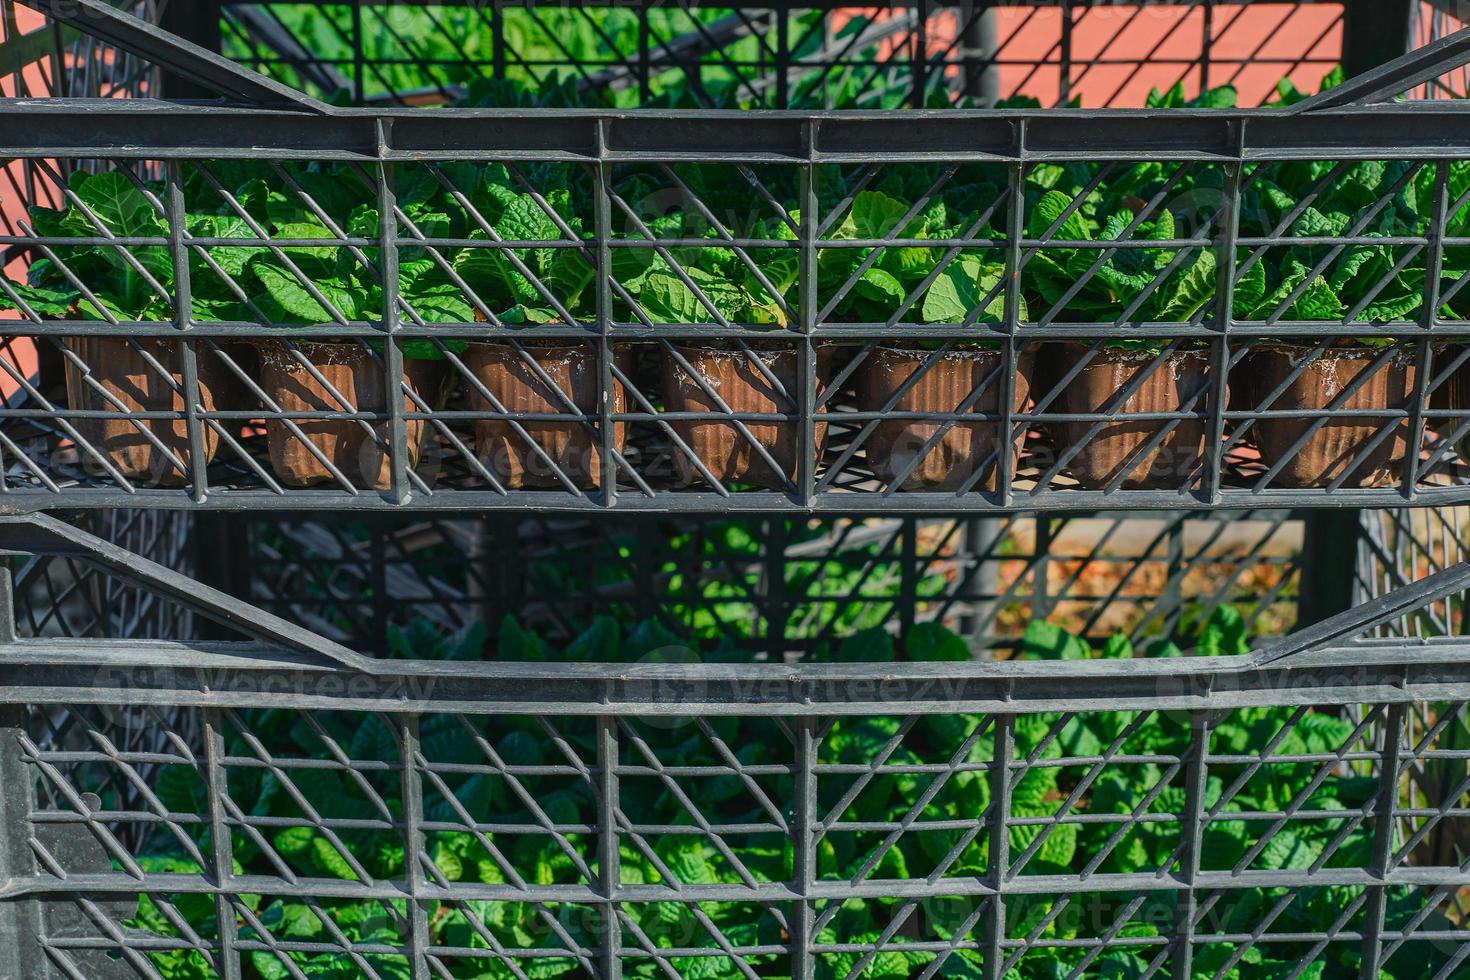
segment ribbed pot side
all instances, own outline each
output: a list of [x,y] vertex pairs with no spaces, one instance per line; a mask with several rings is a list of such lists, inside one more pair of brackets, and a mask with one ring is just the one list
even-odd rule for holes
[[[280,481],[296,488],[338,483],[331,471],[307,446],[314,447],[357,489],[388,490],[392,483],[392,459],[381,446],[389,445],[391,424],[386,420],[371,422],[329,419],[292,419],[300,437],[279,418],[266,418],[266,430],[271,466]],[[357,413],[383,414],[388,410],[383,371],[379,358],[370,350],[356,343],[297,342],[294,348]],[[261,384],[264,392],[277,402],[283,416],[314,412],[348,412],[348,408],[279,341],[260,342]],[[410,420],[405,424],[410,466],[417,464],[425,430],[423,420]],[[411,397],[405,392],[403,410],[410,413],[419,410]],[[417,389],[410,370],[405,370],[403,386]]]
[[[1132,489],[1183,489],[1200,476],[1205,467],[1209,424],[1203,419],[1163,420],[1138,419],[1103,423],[1093,432],[1094,421],[1060,421],[1047,423],[1060,457],[1077,447],[1064,467],[1085,489],[1104,489],[1115,486]],[[1193,401],[1195,412],[1207,408],[1211,378],[1207,351],[1176,351],[1160,361],[1155,353],[1103,348],[1060,390],[1052,404],[1058,414],[1178,413]],[[1062,380],[1091,348],[1080,344],[1062,345],[1061,362],[1052,375]],[[1117,403],[1118,394],[1137,382],[1137,390]]]
[[[1249,430],[1267,468],[1287,459],[1271,482],[1272,487],[1319,489],[1343,476],[1343,487],[1360,487],[1396,481],[1408,450],[1408,421],[1406,417],[1356,466],[1352,462],[1390,421],[1389,417],[1332,417],[1326,410],[1347,388],[1367,373],[1365,382],[1333,410],[1405,411],[1413,395],[1417,372],[1412,355],[1397,353],[1380,365],[1382,352],[1364,348],[1329,348],[1307,363],[1270,406],[1257,405],[1265,411],[1312,411],[1310,417],[1260,419]],[[1262,399],[1286,383],[1311,350],[1298,348],[1267,347],[1255,350],[1242,365],[1256,374]],[[1292,446],[1325,415],[1330,419],[1312,431],[1299,451],[1288,459]]]
[[[751,437],[747,439],[732,422],[703,422],[681,419],[668,424],[721,484],[737,483],[769,489],[785,489],[799,477],[800,425],[795,419],[775,422],[743,422]],[[678,344],[676,348],[707,386],[737,415],[794,412],[801,358],[794,349],[768,350],[756,348],[751,351],[781,387],[777,388],[742,350]],[[663,363],[663,391],[666,410],[679,413],[718,412],[722,409],[671,356]],[[677,445],[673,450],[677,479],[684,485],[704,482],[704,477]],[[819,397],[831,376],[832,352],[824,349],[817,352],[817,388]],[[828,426],[822,421],[814,425],[814,457],[819,460],[825,448]],[[754,446],[760,445],[777,465],[774,471]]]
[[[165,339],[128,339],[109,337],[77,337],[66,339],[66,346],[87,365],[86,371],[67,358],[66,375],[68,404],[73,410],[115,413],[115,417],[78,419],[73,422],[82,438],[106,457],[125,479],[161,486],[180,486],[189,482],[190,453],[179,342]],[[217,410],[217,400],[229,386],[226,368],[214,357],[199,353],[197,361],[201,408],[208,413]],[[207,424],[202,429],[206,465],[214,459],[219,435]],[[176,419],[135,420],[127,418],[127,413],[166,412],[178,415]],[[163,375],[148,363],[144,350],[169,372]],[[170,460],[170,452],[184,464],[183,472]],[[83,452],[83,465],[97,465]],[[167,453],[148,437],[152,435]],[[93,381],[107,393],[96,390]]]
[[[596,348],[589,344],[525,342],[520,345],[554,388],[508,343],[472,343],[464,359],[469,370],[501,404],[511,414],[572,414],[568,399],[580,416],[599,416],[599,363]],[[601,486],[602,452],[600,436],[579,417],[566,421],[520,420],[524,436],[507,420],[479,420],[475,423],[476,451],[482,463],[509,489],[565,487],[555,474],[559,471],[580,489],[595,489]],[[490,412],[496,409],[477,390],[471,390],[469,401],[473,411]],[[613,447],[621,454],[626,440],[626,423],[616,423],[613,432]],[[614,383],[613,412],[625,411],[626,397],[622,385]]]
[[[943,422],[896,420],[879,422],[865,441],[867,460],[876,477],[887,486],[907,491],[955,491],[966,485],[982,466],[989,470],[975,485],[977,489],[994,489],[997,471],[992,455],[996,453],[1000,423],[992,420],[958,421],[946,428]],[[936,356],[931,350],[879,346],[858,367],[858,405],[863,412],[881,412],[910,378],[927,366],[894,407],[894,412],[953,413],[990,378],[988,389],[967,408],[970,412],[1000,414],[1002,384],[999,377],[991,378],[1004,359],[1000,351],[988,349],[959,349]],[[1022,411],[1030,395],[1033,360],[1028,351],[1018,359],[1013,410]],[[1011,451],[1018,459],[1025,435],[1015,438]]]

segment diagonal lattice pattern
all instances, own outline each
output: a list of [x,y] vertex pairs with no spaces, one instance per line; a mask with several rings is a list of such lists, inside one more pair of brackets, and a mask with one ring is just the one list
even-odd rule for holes
[[27,280],[0,283],[19,318],[9,333],[40,351],[39,375],[0,360],[16,395],[0,412],[9,490],[43,501],[228,498],[248,507],[290,498],[352,509],[413,503],[493,507],[535,501],[575,508],[877,510],[935,504],[967,511],[1183,504],[1435,499],[1459,484],[1466,349],[1455,338],[1470,197],[1456,162],[1387,158],[1219,163],[1214,154],[1078,163],[1036,151],[1023,163],[852,155],[854,163],[650,160],[646,151],[605,149],[598,164],[569,149],[370,164],[309,158],[39,161],[60,205],[15,222],[5,240],[29,261]]
[[1135,106],[1153,89],[1195,90],[1228,83],[1239,87],[1248,105],[1273,97],[1280,77],[1311,87],[1342,58],[1343,12],[1337,4],[1285,3],[1258,10],[1235,3],[1153,9],[1139,3],[1106,10],[1021,3],[997,6],[937,5],[923,10],[891,3],[803,8],[634,3],[610,11],[511,4],[483,10],[437,5],[230,2],[209,38],[234,60],[317,96],[348,96],[355,104],[412,106],[456,101],[505,99],[515,85],[560,98],[607,101],[622,107],[682,101],[701,106],[792,108],[850,105],[866,108],[935,105],[958,99],[1032,98],[1056,106],[1080,98],[1093,105]]
[[1267,696],[1260,707],[885,715],[691,714],[687,706],[706,695],[656,673],[627,694],[657,708],[618,717],[422,711],[426,699],[456,698],[408,673],[404,699],[386,713],[339,705],[309,682],[275,708],[165,709],[183,722],[161,724],[166,744],[147,752],[120,747],[125,716],[104,705],[76,713],[73,741],[48,747],[36,720],[6,727],[6,759],[25,788],[26,879],[37,886],[42,945],[52,963],[146,978],[186,968],[227,975],[243,966],[266,976],[308,976],[334,962],[366,977],[744,975],[939,977],[987,970],[1049,970],[1078,976],[1113,967],[1158,976],[1184,956],[1196,974],[1227,976],[1237,970],[1359,969],[1372,961],[1389,975],[1453,975],[1467,934],[1455,893],[1464,884],[1457,787],[1435,805],[1422,787],[1464,778],[1463,703],[1299,707]]
[[251,554],[250,566],[230,569],[226,590],[359,647],[399,657],[442,646],[445,632],[462,635],[461,657],[494,656],[500,624],[510,615],[554,649],[566,646],[604,616],[628,629],[652,619],[672,636],[703,651],[747,651],[778,660],[835,646],[854,634],[878,625],[905,635],[918,623],[938,622],[1003,657],[1012,651],[1029,622],[1048,619],[1101,646],[1119,629],[1140,649],[1160,639],[1189,637],[1224,604],[1239,610],[1249,635],[1274,635],[1330,613],[1330,563],[1312,564],[1308,541],[1333,532],[1284,512],[1243,515],[1097,516],[979,522],[935,519],[789,521],[784,519],[714,520],[637,518],[592,522],[577,518],[394,521],[316,518],[204,524],[193,532],[203,552]]

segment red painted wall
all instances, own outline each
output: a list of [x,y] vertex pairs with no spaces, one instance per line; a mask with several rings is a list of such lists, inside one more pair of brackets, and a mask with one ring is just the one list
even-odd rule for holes
[[[8,164],[9,174],[0,176],[0,227],[8,233],[17,228],[17,222],[25,217],[25,202],[17,198],[16,187],[20,186],[14,164]],[[35,346],[30,340],[16,340],[0,345],[0,356],[32,377],[36,370]],[[22,34],[43,27],[43,17],[25,7],[16,7],[17,28]],[[46,91],[47,83],[39,66],[25,72],[25,86],[29,92]],[[0,370],[0,396],[8,400],[20,386],[6,372]],[[0,97],[17,97],[14,79],[8,76],[0,80]],[[4,274],[13,278],[23,277],[25,271],[20,262],[14,262],[4,270]],[[0,319],[13,319],[16,314],[0,310]]]

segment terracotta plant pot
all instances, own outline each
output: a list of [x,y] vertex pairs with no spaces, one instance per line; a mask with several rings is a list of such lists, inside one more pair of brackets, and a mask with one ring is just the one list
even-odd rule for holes
[[[258,344],[261,359],[260,382],[263,392],[276,402],[286,418],[302,413],[329,412],[387,413],[387,393],[382,365],[377,354],[357,343],[296,342],[296,352],[313,366],[323,379],[346,401],[347,406],[333,394],[279,341],[264,341]],[[271,466],[280,481],[294,487],[339,483],[329,467],[307,447],[315,447],[356,489],[389,490],[392,484],[392,459],[379,443],[388,444],[391,424],[386,420],[372,422],[326,419],[291,419],[300,437],[281,418],[267,418],[265,424]],[[411,420],[405,423],[410,464],[416,466],[425,429],[423,420]],[[412,370],[406,368],[403,383],[417,389]],[[404,412],[418,410],[412,399],[405,393]]]
[[[1315,417],[1262,419],[1253,423],[1249,433],[1260,450],[1263,463],[1269,468],[1286,457],[1297,440],[1311,429],[1342,392],[1366,372],[1371,372],[1366,381],[1334,409],[1404,411],[1412,400],[1417,372],[1412,355],[1398,352],[1375,369],[1383,352],[1360,347],[1329,348],[1308,363],[1275,401],[1265,406],[1264,399],[1288,380],[1312,347],[1258,347],[1242,365],[1256,374],[1261,400],[1255,408],[1273,411],[1306,410],[1320,413]],[[1356,466],[1352,462],[1389,422],[1389,418],[1360,417],[1332,419],[1316,428],[1271,481],[1271,487],[1298,488],[1326,487],[1345,474],[1342,487],[1360,487],[1396,481],[1408,450],[1409,422],[1405,419]]]
[[[589,343],[525,343],[521,345],[555,387],[548,386],[510,343],[473,343],[465,357],[466,366],[509,413],[573,415],[567,401],[581,414],[596,417],[600,411],[599,395],[600,383],[597,349]],[[480,420],[475,423],[477,457],[509,489],[565,487],[556,474],[558,470],[580,489],[595,489],[601,486],[602,466],[601,439],[582,419],[565,421],[528,420],[519,423],[525,434],[519,434],[509,420]],[[469,400],[472,411],[495,412],[496,408],[472,387]],[[613,445],[620,454],[626,441],[626,423],[614,424]],[[614,384],[613,412],[625,411],[626,395],[621,384]]]
[[[983,465],[990,469],[974,486],[978,489],[994,489],[997,469],[991,457],[996,451],[1001,423],[993,420],[954,422],[931,447],[929,442],[945,427],[942,422],[897,420],[880,422],[866,438],[866,457],[875,475],[890,488],[903,479],[898,489],[909,491],[955,491],[966,485]],[[955,413],[1002,363],[1002,352],[990,349],[965,349],[948,351],[936,357],[933,351],[900,347],[878,347],[858,367],[858,405],[863,412],[881,412],[908,379],[928,363],[928,368],[899,400],[893,410],[907,412]],[[1032,358],[1024,354],[1018,359],[1013,410],[1022,411],[1030,395]],[[1000,413],[1001,384],[998,376],[967,409],[977,413]],[[1014,439],[1013,456],[1018,459],[1025,435]],[[917,454],[924,455],[909,469]]]
[[[1179,490],[1199,477],[1207,464],[1208,422],[1202,419],[1105,422],[1089,437],[1095,423],[1082,421],[1047,422],[1059,455],[1080,446],[1064,467],[1085,489],[1125,488]],[[1177,351],[1160,363],[1154,353],[1103,347],[1058,393],[1051,406],[1058,414],[1182,412],[1192,402],[1194,412],[1207,409],[1211,379],[1209,352],[1196,350]],[[1054,374],[1060,383],[1092,348],[1080,344],[1062,345]],[[1143,378],[1136,390],[1119,404],[1119,392],[1136,383],[1142,373]],[[1155,444],[1159,432],[1173,424],[1172,428]]]
[[[118,413],[116,418],[90,418],[73,420],[79,435],[106,458],[126,479],[162,486],[180,486],[189,482],[190,452],[183,394],[171,386],[183,384],[179,342],[165,339],[128,339],[108,337],[69,337],[65,345],[88,366],[85,370],[67,359],[65,371],[69,406],[74,410]],[[208,413],[228,404],[226,393],[231,381],[226,367],[212,353],[197,352],[201,408]],[[214,459],[219,435],[207,425],[202,428],[206,464]],[[129,420],[126,413],[167,412],[179,414],[176,420]],[[150,365],[144,350],[169,372],[166,376]],[[94,458],[82,452],[83,466],[100,469]],[[183,471],[171,460],[170,453],[184,463]],[[93,381],[108,394],[96,390]]]
[[[799,422],[744,422],[751,438],[747,438],[730,422],[670,421],[671,428],[721,484],[737,483],[784,491],[799,475]],[[751,348],[780,386],[778,390],[743,350],[678,344],[677,349],[703,382],[736,414],[795,413],[800,359],[795,348],[774,350]],[[663,363],[663,392],[666,411],[680,413],[721,411],[719,406],[671,356]],[[678,481],[684,485],[706,482],[704,477],[682,450],[674,446],[674,460]],[[832,351],[818,350],[817,383],[819,397],[831,376]],[[820,421],[814,426],[815,454],[819,460],[825,448],[828,426]],[[762,446],[777,466],[776,472],[754,446]]]

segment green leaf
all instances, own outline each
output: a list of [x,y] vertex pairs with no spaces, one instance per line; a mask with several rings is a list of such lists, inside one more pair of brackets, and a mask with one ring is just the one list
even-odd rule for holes
[[745,307],[744,295],[738,286],[720,277],[697,268],[685,269],[688,282],[672,271],[658,270],[649,273],[638,293],[638,300],[646,315],[656,323],[717,323],[719,315],[730,321],[741,321]]
[[[536,766],[543,763],[542,747],[539,739],[527,731],[517,730],[506,734],[495,748],[507,765],[515,766]],[[528,777],[519,777],[524,784]]]
[[1301,870],[1311,867],[1320,855],[1324,846],[1322,841],[1308,838],[1291,831],[1282,830],[1272,835],[1257,859],[1257,866],[1270,870]]
[[359,319],[361,312],[358,307],[360,293],[353,288],[320,276],[312,275],[303,268],[306,279],[314,286],[321,297],[335,309],[329,310],[312,293],[300,278],[290,271],[267,262],[257,261],[250,266],[251,273],[264,291],[287,317],[297,322],[312,324]]
[[569,645],[565,653],[565,659],[575,663],[610,663],[618,661],[621,645],[621,633],[616,622],[608,616],[598,616],[590,626]]
[[498,638],[497,651],[497,659],[505,661],[520,662],[546,662],[551,656],[539,636],[529,631],[522,629],[514,617],[508,615],[503,618]]
[[434,848],[432,860],[437,869],[450,881],[460,881],[464,876],[464,865],[461,857],[442,841]]
[[837,662],[852,663],[886,663],[895,660],[896,652],[893,638],[886,630],[876,628],[862,631],[843,640],[836,652],[834,658]]
[[72,308],[79,300],[81,293],[74,289],[59,289],[15,283],[0,277],[0,309],[10,309],[25,313],[43,319],[60,319],[68,317]]
[[1104,659],[1129,659],[1133,657],[1134,653],[1132,644],[1127,635],[1121,631],[1111,635],[1105,643],[1100,655]]
[[686,649],[687,645],[684,639],[671,632],[658,619],[649,619],[640,623],[628,636],[621,659],[627,661],[639,659],[661,649],[668,648]]
[[[996,290],[1004,278],[1004,267],[999,265],[984,265],[977,257],[963,256],[952,263],[930,286],[925,295],[922,312],[925,321],[932,323],[963,323],[974,311],[981,310],[976,322],[985,323],[1003,323],[1005,312],[1005,296],[1003,290]],[[1023,310],[1021,316],[1024,320],[1027,315]]]
[[99,237],[98,222],[115,235],[121,237],[162,237],[168,235],[168,227],[161,214],[128,176],[120,171],[108,171],[84,179],[74,190],[77,196],[91,214],[73,205],[66,213],[62,223],[78,237]]
[[1389,295],[1380,295],[1367,305],[1357,319],[1366,322],[1378,322],[1407,320],[1423,306],[1424,294],[1421,288],[1410,288],[1408,292],[1396,294],[1391,293],[1392,286],[1401,283],[1397,281],[1385,290]]
[[346,880],[357,880],[358,876],[344,856],[330,840],[325,837],[317,836],[312,839],[311,850],[313,858],[319,869],[336,878]]
[[658,846],[657,853],[680,883],[687,885],[706,885],[719,883],[720,877],[706,852],[706,845],[698,837],[665,837]]
[[1168,322],[1187,322],[1215,297],[1216,258],[1212,250],[1202,250],[1196,261],[1174,285],[1171,294],[1158,311],[1156,319]]
[[905,651],[909,660],[920,662],[952,661],[963,662],[972,659],[972,652],[966,642],[953,632],[937,622],[915,624],[910,630],[905,641]]
[[857,194],[844,219],[827,237],[834,240],[849,240],[880,239],[894,236],[900,222],[909,209],[908,205],[880,191],[865,190]]
[[272,838],[272,846],[284,857],[303,856],[309,852],[316,832],[310,827],[292,827],[281,830]]
[[1086,659],[1091,655],[1086,643],[1057,626],[1036,619],[1028,627],[1021,641],[1020,656],[1029,659],[1060,659],[1069,660]]
[[866,270],[854,287],[860,296],[875,303],[896,307],[902,303],[905,298],[905,291],[899,280],[891,273],[875,265]]
[[[1073,203],[1073,198],[1060,190],[1051,190],[1042,196],[1033,207],[1027,227],[1027,238],[1043,238]],[[1083,215],[1080,207],[1067,217],[1049,238],[1054,241],[1090,241],[1094,239],[1093,226]]]
[[[1031,859],[1062,868],[1069,868],[1078,850],[1078,824],[1061,824],[1047,828],[1040,825],[1025,825],[1011,828],[1011,846],[1013,853],[1020,854],[1040,836],[1043,830],[1051,830]],[[1018,798],[1012,809],[1014,817],[1050,817],[1055,815],[1056,807],[1028,800],[1023,802]],[[1050,790],[1055,791],[1055,780],[1051,780]],[[1047,770],[1034,770],[1040,773]]]
[[279,901],[270,905],[261,917],[261,924],[267,928],[277,940],[311,940],[321,935],[324,930],[320,917],[308,906],[304,904]]
[[1222,604],[1213,611],[1201,633],[1197,651],[1201,656],[1242,655],[1249,651],[1250,645],[1246,635],[1245,623],[1238,609],[1228,604]]
[[400,268],[400,293],[420,320],[426,323],[466,323],[475,321],[475,311],[469,299],[460,287],[444,279],[442,271],[430,260],[420,260]]
[[1233,302],[1233,315],[1239,319],[1249,318],[1252,312],[1256,310],[1264,300],[1266,291],[1266,273],[1264,261],[1256,261],[1244,273],[1240,273],[1234,287]]
[[1210,109],[1229,109],[1238,107],[1238,92],[1235,86],[1229,84],[1207,90],[1189,102],[1190,107]]
[[287,980],[291,973],[287,966],[282,962],[282,956],[286,955],[263,950],[257,950],[250,953],[251,964],[264,980]]

